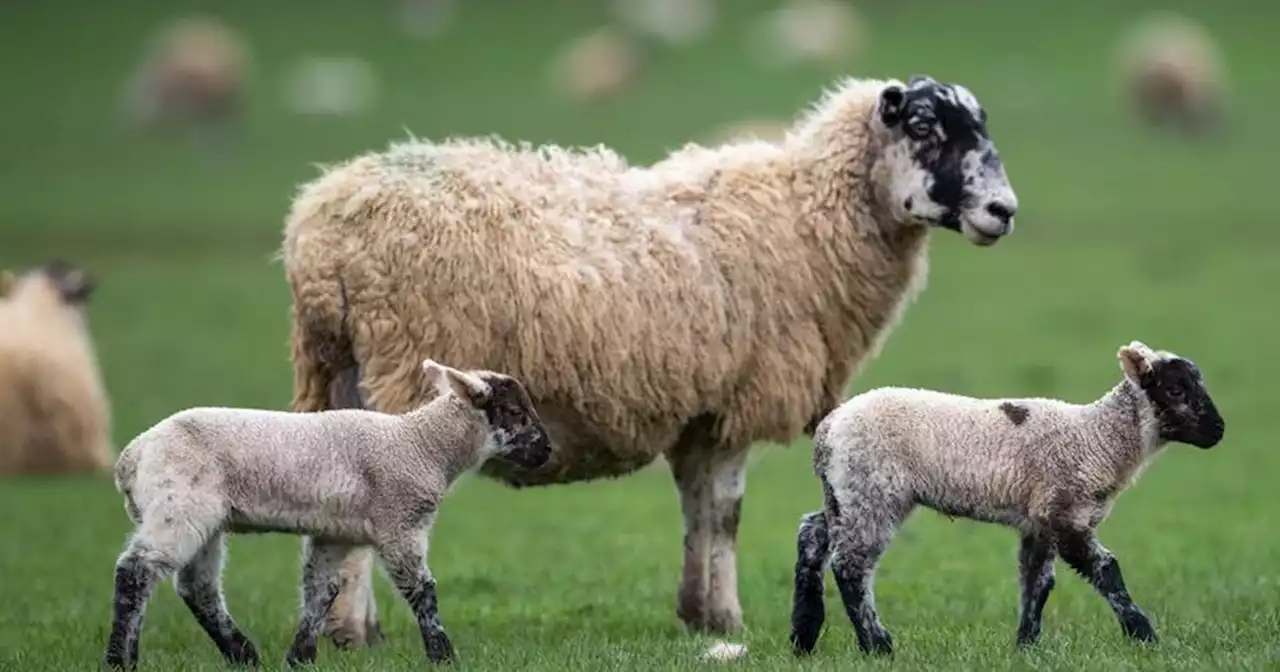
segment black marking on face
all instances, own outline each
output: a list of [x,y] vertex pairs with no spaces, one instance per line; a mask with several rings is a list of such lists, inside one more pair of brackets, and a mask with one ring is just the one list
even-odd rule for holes
[[998,171],[1000,164],[999,155],[991,145],[986,126],[986,112],[980,106],[972,107],[964,102],[971,94],[961,92],[952,84],[941,83],[925,76],[912,76],[904,94],[897,120],[901,122],[903,132],[913,143],[913,159],[932,176],[933,180],[929,188],[929,199],[947,210],[937,225],[956,231],[961,231],[960,214],[972,199],[973,176],[964,173],[964,158],[984,145],[988,146],[981,159],[984,170]]
[[1159,424],[1159,435],[1162,440],[1184,443],[1206,449],[1217,445],[1224,437],[1225,423],[1204,385],[1199,369],[1193,362],[1184,358],[1172,357],[1153,361],[1149,370],[1140,376],[1139,384],[1153,408]]
[[535,469],[546,463],[551,453],[550,440],[527,392],[519,382],[510,376],[483,376],[484,382],[490,387],[490,393],[478,407],[484,412],[490,426],[505,444],[499,447],[498,455],[522,468]]
[[1029,415],[1029,411],[1026,407],[1010,402],[1004,402],[999,405],[999,408],[1012,423],[1016,426],[1022,425],[1027,419]]

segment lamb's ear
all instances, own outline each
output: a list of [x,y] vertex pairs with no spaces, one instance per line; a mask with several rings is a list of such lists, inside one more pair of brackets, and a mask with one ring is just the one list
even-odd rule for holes
[[901,122],[905,96],[905,90],[899,82],[893,80],[883,88],[880,94],[877,106],[877,114],[883,124],[887,127],[892,127]]
[[439,394],[453,394],[475,406],[482,404],[488,397],[490,393],[490,388],[484,381],[472,375],[438,363],[427,358],[421,366],[429,384],[435,385]]
[[1140,383],[1143,376],[1151,371],[1151,363],[1156,354],[1151,349],[1141,342],[1135,340],[1119,349],[1117,356],[1124,374],[1135,383]]

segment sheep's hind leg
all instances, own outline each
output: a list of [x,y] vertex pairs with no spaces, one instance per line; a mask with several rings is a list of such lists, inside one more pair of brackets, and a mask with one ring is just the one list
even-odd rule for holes
[[258,653],[252,643],[239,628],[227,610],[221,585],[221,576],[225,549],[224,534],[218,532],[204,544],[188,564],[181,568],[175,578],[175,590],[200,625],[211,638],[228,663],[238,665],[258,666],[260,662]]
[[405,535],[380,545],[378,549],[389,576],[407,602],[415,615],[429,662],[450,662],[455,656],[454,649],[439,619],[436,584],[426,564],[427,536],[424,531]]
[[[827,512],[832,553],[831,566],[848,618],[852,622],[860,650],[869,653],[886,655],[893,653],[893,639],[881,623],[876,609],[873,588],[874,572],[879,561],[909,509],[896,498],[882,493],[856,490],[839,494],[824,479],[823,485],[827,495]],[[860,476],[849,476],[851,482],[864,481]]]
[[291,666],[314,663],[317,652],[317,640],[326,615],[338,593],[340,585],[339,572],[343,558],[348,554],[349,546],[325,542],[308,536],[303,543],[302,593],[299,622],[294,641],[286,656],[286,663]]
[[1145,614],[1132,600],[1125,585],[1118,561],[1096,538],[1091,530],[1069,528],[1057,530],[1057,548],[1064,560],[1076,571],[1089,581],[1095,589],[1109,604],[1116,616],[1125,635],[1136,640],[1153,643],[1157,641],[1156,633]]
[[216,523],[203,528],[196,521],[178,519],[176,515],[162,513],[152,510],[145,515],[137,531],[116,563],[113,603],[113,620],[103,660],[106,666],[115,669],[133,669],[137,665],[140,634],[147,604],[153,594],[156,585],[185,565],[198,553],[205,543],[206,529],[216,529]]
[[677,614],[690,630],[714,633],[725,633],[740,630],[743,624],[737,584],[737,538],[745,481],[747,450],[717,452],[707,443],[686,435],[679,447],[668,456],[679,491],[685,525],[683,574],[677,597]]
[[1054,566],[1055,553],[1051,540],[1041,536],[1030,534],[1022,535],[1019,554],[1020,592],[1019,624],[1016,643],[1021,648],[1038,642],[1041,633],[1043,609],[1051,592],[1055,585]]
[[824,584],[823,577],[826,564],[830,557],[830,547],[825,512],[817,511],[802,516],[797,536],[797,554],[791,623],[790,641],[795,655],[807,655],[814,650],[825,619]]

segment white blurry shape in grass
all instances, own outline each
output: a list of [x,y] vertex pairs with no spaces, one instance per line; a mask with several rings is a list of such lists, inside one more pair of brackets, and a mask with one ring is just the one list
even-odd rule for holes
[[789,0],[774,9],[763,13],[757,20],[750,34],[752,51],[769,67],[788,67],[805,62],[822,61],[834,63],[844,63],[862,53],[866,49],[867,33],[865,23],[861,15],[851,4],[837,0]]
[[614,10],[620,20],[630,29],[644,35],[658,39],[670,44],[689,44],[706,35],[716,19],[716,9],[713,0],[611,0]]
[[703,660],[717,662],[728,662],[740,659],[747,654],[747,649],[745,645],[733,643],[717,640],[714,644],[705,651],[702,656]]
[[637,77],[641,64],[641,56],[638,48],[630,39],[609,27],[596,29],[569,42],[556,56],[551,66],[553,83],[559,93],[576,102],[594,101],[616,94],[626,88]]
[[377,96],[377,78],[372,66],[365,60],[354,57],[307,57],[296,62],[286,74],[283,93],[286,106],[295,113],[309,115],[347,116],[362,113],[372,106]]
[[439,37],[449,30],[455,22],[457,11],[457,0],[396,0],[396,21],[401,30],[411,37],[425,40]]

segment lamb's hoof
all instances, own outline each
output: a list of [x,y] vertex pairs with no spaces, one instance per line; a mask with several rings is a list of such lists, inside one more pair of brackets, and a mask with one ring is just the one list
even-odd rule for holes
[[285,663],[290,667],[296,667],[314,664],[317,656],[317,647],[313,644],[309,646],[294,646],[288,652],[285,659]]
[[[260,657],[253,644],[246,639],[233,643],[231,648],[225,656],[227,662],[232,665],[250,667],[255,668],[260,667]],[[314,647],[312,656],[314,657]]]
[[1121,624],[1125,635],[1132,639],[1143,643],[1152,644],[1158,643],[1158,639],[1153,627],[1142,612],[1128,612],[1121,618]]
[[793,654],[798,657],[811,655],[816,647],[821,632],[821,619],[805,619],[801,618],[792,628],[789,638]]
[[1016,641],[1016,648],[1022,650],[1030,648],[1034,646],[1038,643],[1041,634],[1039,629],[1033,630],[1019,630]]
[[867,637],[858,636],[858,642],[860,647],[864,653],[876,656],[891,656],[893,653],[893,641],[889,632],[884,631],[870,633]]
[[452,663],[456,658],[455,652],[450,640],[445,633],[441,631],[429,635],[426,642],[427,656],[429,661],[433,663]]
[[127,661],[121,652],[114,651],[110,651],[105,654],[103,661],[104,666],[112,670],[131,670],[135,669],[135,663],[132,661]]

